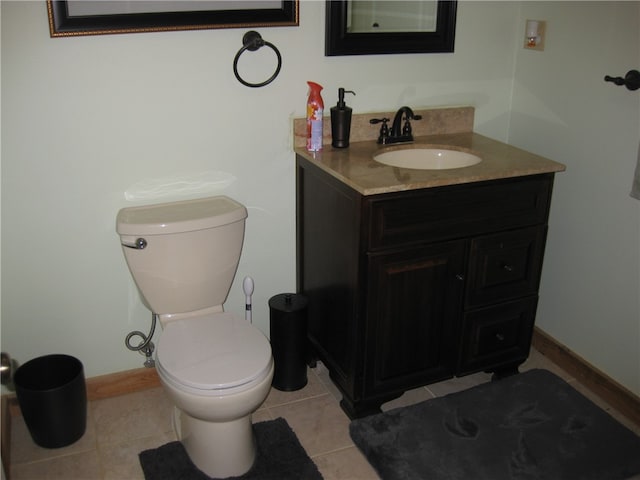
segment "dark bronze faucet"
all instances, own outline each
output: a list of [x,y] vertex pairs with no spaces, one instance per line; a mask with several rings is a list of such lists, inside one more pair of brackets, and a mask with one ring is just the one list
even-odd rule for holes
[[415,115],[411,108],[407,106],[403,106],[396,112],[391,129],[387,126],[388,118],[376,119],[371,119],[369,123],[373,124],[382,123],[377,143],[382,144],[408,143],[413,142],[412,128],[409,120],[420,120],[422,115]]

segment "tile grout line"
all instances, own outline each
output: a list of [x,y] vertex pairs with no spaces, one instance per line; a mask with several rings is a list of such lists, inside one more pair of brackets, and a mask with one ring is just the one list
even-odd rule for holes
[[283,407],[283,406],[296,404],[312,399],[319,398],[324,396],[331,395],[327,392],[317,394],[306,397],[293,400],[282,403],[271,404],[268,406],[260,408],[262,409],[267,409]]
[[353,445],[350,445],[334,449],[326,452],[322,452],[314,454],[315,455],[310,455],[311,460],[321,457],[334,454],[354,448],[358,449],[359,452],[358,448],[355,444],[351,444]]

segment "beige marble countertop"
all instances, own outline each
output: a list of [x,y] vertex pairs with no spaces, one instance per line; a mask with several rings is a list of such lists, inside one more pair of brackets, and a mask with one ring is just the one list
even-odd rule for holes
[[[373,140],[352,142],[348,148],[339,149],[326,144],[321,152],[309,152],[303,147],[295,147],[295,152],[363,195],[371,195],[499,179],[538,174],[564,171],[566,167],[562,164],[473,132],[456,133],[417,136],[413,144],[390,146],[379,145]],[[401,168],[388,166],[375,161],[372,156],[385,150],[422,147],[437,146],[470,151],[480,157],[482,161],[475,165],[463,168],[440,170],[422,170]]]

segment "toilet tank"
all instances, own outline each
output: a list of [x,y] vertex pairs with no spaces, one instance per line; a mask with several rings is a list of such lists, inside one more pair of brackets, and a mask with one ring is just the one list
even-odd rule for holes
[[243,205],[226,196],[217,196],[200,199],[124,208],[117,214],[116,229],[120,237],[127,264],[145,305],[155,314],[173,314],[191,312],[211,307],[220,306],[225,302],[236,272],[242,248],[247,210]]

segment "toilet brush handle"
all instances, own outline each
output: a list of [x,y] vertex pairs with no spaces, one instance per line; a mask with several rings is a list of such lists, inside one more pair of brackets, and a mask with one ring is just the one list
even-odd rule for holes
[[254,280],[248,276],[244,278],[243,284],[243,288],[245,295],[245,316],[246,320],[252,323],[252,312],[251,297],[253,293],[254,289]]

